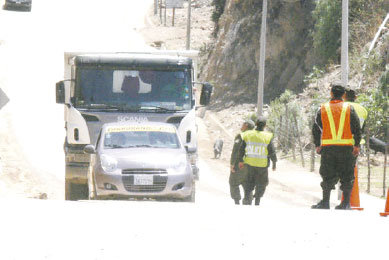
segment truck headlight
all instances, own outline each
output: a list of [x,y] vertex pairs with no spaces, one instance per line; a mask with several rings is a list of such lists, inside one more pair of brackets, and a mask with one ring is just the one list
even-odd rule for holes
[[101,163],[101,166],[105,172],[112,172],[116,170],[117,166],[117,160],[114,158],[107,155],[101,155],[100,159]]

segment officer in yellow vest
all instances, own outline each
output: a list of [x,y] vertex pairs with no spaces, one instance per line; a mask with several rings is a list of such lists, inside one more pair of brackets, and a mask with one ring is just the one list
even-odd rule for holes
[[268,179],[268,168],[270,164],[270,159],[272,162],[272,170],[275,171],[276,169],[277,156],[273,144],[273,134],[269,132],[264,131],[266,124],[266,119],[263,117],[259,117],[256,122],[256,129],[244,132],[242,136],[243,141],[239,153],[239,167],[242,169],[245,165],[247,168],[247,174],[246,185],[244,185],[245,195],[243,202],[244,205],[251,205],[252,202],[251,195],[255,187],[255,192],[254,196],[255,200],[255,205],[259,205],[261,197],[264,195],[266,188],[269,182]]
[[322,178],[321,186],[323,191],[323,198],[318,204],[311,206],[315,209],[329,209],[330,191],[335,188],[335,184],[340,180],[341,186],[340,188],[343,192],[344,199],[335,209],[350,209],[350,197],[354,179],[354,164],[353,166],[354,157],[359,154],[359,147],[361,136],[360,121],[353,107],[348,102],[343,102],[342,97],[346,91],[341,84],[332,84],[331,91],[331,101],[321,105],[312,128],[313,135],[317,153],[321,155],[321,159],[320,174]]
[[[346,90],[345,94],[343,98],[344,100],[352,105],[354,109],[357,114],[360,121],[360,125],[361,127],[362,133],[364,132],[365,124],[365,122],[368,116],[368,112],[363,106],[358,103],[355,102],[356,98],[356,93],[354,90],[350,89],[346,89]],[[362,138],[361,143],[362,144],[366,143],[365,142]]]

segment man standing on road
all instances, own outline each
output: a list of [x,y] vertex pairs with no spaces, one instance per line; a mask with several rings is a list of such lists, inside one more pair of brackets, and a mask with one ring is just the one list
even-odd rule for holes
[[312,206],[313,209],[329,209],[329,203],[331,190],[335,188],[335,184],[340,180],[341,186],[340,188],[343,192],[344,199],[335,209],[350,209],[350,197],[354,179],[354,171],[353,164],[354,156],[358,156],[359,152],[359,146],[361,138],[361,132],[359,119],[353,107],[348,103],[342,100],[345,90],[343,86],[339,84],[332,84],[331,91],[331,101],[322,104],[316,115],[315,123],[313,125],[312,131],[316,148],[316,152],[321,155],[321,159],[320,174],[322,178],[321,186],[323,193],[323,199],[317,204]]
[[243,133],[242,136],[243,141],[239,151],[239,168],[247,167],[247,180],[245,186],[245,197],[243,201],[243,205],[251,205],[252,202],[251,195],[255,187],[255,205],[259,205],[261,197],[264,195],[266,188],[269,182],[268,179],[268,168],[270,164],[270,159],[272,162],[272,170],[275,171],[277,158],[273,143],[273,134],[269,132],[264,131],[266,124],[266,119],[263,117],[259,117],[256,122],[256,129]]
[[235,201],[235,204],[239,205],[241,198],[240,190],[239,186],[242,185],[245,191],[244,187],[247,175],[247,168],[239,169],[239,149],[241,145],[242,141],[242,134],[248,130],[252,130],[255,126],[253,120],[245,120],[241,127],[241,133],[237,134],[235,138],[230,160],[230,172],[229,181],[231,198]]

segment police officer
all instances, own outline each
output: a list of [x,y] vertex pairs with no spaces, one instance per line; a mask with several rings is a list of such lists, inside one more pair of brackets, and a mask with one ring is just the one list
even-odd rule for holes
[[[362,133],[364,132],[365,124],[365,122],[368,116],[368,112],[363,106],[358,103],[355,102],[356,98],[356,93],[354,90],[350,89],[346,89],[346,91],[344,97],[345,102],[347,102],[351,104],[357,114],[358,117],[360,122],[360,125]],[[363,140],[362,139],[361,144],[363,144]]]
[[239,205],[241,198],[240,190],[239,186],[241,185],[244,186],[247,174],[247,168],[239,169],[239,149],[241,145],[242,141],[242,134],[248,130],[252,130],[255,126],[253,120],[245,120],[241,127],[241,132],[235,136],[234,143],[231,155],[230,162],[230,172],[229,181],[231,198],[235,201],[235,204]]
[[261,197],[264,195],[266,188],[269,182],[268,179],[268,168],[270,164],[270,159],[272,162],[272,170],[275,171],[277,158],[273,143],[273,134],[269,132],[264,131],[266,124],[266,119],[263,117],[259,117],[256,122],[256,129],[243,133],[242,136],[243,141],[239,151],[239,168],[247,167],[247,175],[246,184],[244,185],[245,191],[245,197],[242,204],[251,205],[252,202],[251,195],[255,187],[255,205],[259,205]]
[[359,155],[359,146],[361,138],[361,132],[359,119],[353,107],[348,102],[343,102],[342,97],[345,92],[345,88],[340,84],[335,83],[331,85],[331,101],[322,104],[316,115],[315,123],[313,125],[312,131],[316,148],[316,152],[321,155],[321,159],[320,174],[322,178],[321,186],[323,193],[323,199],[317,204],[312,206],[313,209],[329,209],[330,192],[334,188],[339,179],[341,184],[340,188],[343,192],[343,201],[335,209],[350,209],[350,197],[354,179],[354,169],[353,164],[354,156]]

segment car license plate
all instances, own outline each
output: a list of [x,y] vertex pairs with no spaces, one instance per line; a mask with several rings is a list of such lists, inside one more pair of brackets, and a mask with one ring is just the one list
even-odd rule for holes
[[135,175],[134,176],[134,185],[153,185],[153,175],[137,174]]

